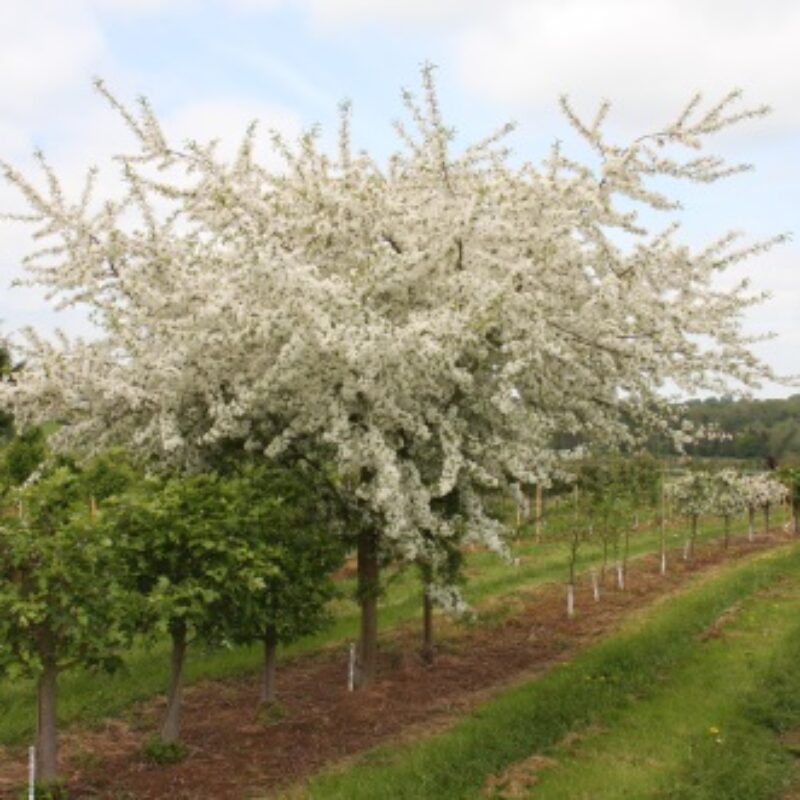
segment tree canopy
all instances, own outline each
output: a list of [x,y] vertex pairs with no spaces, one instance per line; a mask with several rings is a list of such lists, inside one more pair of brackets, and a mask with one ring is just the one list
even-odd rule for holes
[[[658,390],[669,380],[685,391],[721,390],[731,378],[751,385],[770,372],[754,358],[740,327],[742,309],[759,299],[742,283],[723,291],[713,282],[717,273],[778,240],[739,246],[731,234],[693,250],[677,238],[678,203],[651,184],[659,176],[709,183],[741,170],[712,155],[694,155],[710,135],[766,110],[742,108],[736,92],[707,107],[696,96],[672,123],[620,144],[607,140],[604,127],[608,103],[587,123],[578,118],[564,99],[563,112],[594,153],[596,166],[570,160],[557,143],[541,165],[510,158],[504,139],[511,125],[458,150],[440,109],[431,66],[422,70],[422,98],[403,93],[408,121],[396,124],[400,146],[383,165],[351,146],[349,107],[343,107],[337,152],[328,154],[314,129],[292,144],[272,134],[282,165],[274,169],[259,159],[255,124],[248,131],[234,160],[226,161],[202,136],[180,148],[168,141],[147,101],[130,111],[99,83],[99,89],[136,135],[139,149],[118,157],[127,191],[122,200],[93,200],[94,170],[80,199],[68,199],[43,155],[39,157],[49,187],[44,193],[9,164],[5,176],[27,197],[39,235],[53,246],[27,260],[28,276],[64,304],[87,304],[101,334],[90,341],[27,337],[24,372],[0,387],[0,401],[11,406],[24,424],[59,419],[55,446],[125,444],[156,462],[190,470],[202,468],[217,448],[232,443],[270,458],[324,447],[341,489],[369,514],[381,532],[380,547],[417,561],[431,540],[462,534],[501,548],[505,528],[484,511],[485,491],[546,480],[571,453],[553,446],[554,434],[580,434],[582,442],[622,443],[643,426],[663,427],[668,406]],[[646,225],[642,208],[670,212],[662,227]],[[458,516],[441,512],[436,500],[457,496]]]

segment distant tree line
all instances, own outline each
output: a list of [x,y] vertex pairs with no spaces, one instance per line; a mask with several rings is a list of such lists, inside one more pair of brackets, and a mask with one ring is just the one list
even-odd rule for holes
[[[800,462],[800,393],[785,399],[735,399],[727,397],[688,401],[686,418],[696,425],[714,426],[725,436],[705,439],[687,448],[687,453],[694,456],[761,460],[769,466],[788,463]],[[662,452],[663,445],[656,444],[653,448]]]

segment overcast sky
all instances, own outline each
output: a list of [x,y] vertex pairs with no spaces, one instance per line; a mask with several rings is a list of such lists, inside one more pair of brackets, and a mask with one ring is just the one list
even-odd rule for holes
[[[146,94],[174,137],[237,139],[251,118],[291,133],[318,121],[327,132],[335,131],[339,99],[353,100],[357,144],[381,155],[394,148],[391,120],[400,115],[399,89],[415,85],[419,64],[427,59],[437,64],[443,109],[465,141],[487,133],[509,118],[521,123],[512,141],[518,157],[538,162],[556,137],[577,148],[557,109],[557,97],[564,92],[588,115],[604,97],[612,100],[611,130],[622,140],[658,128],[677,114],[697,89],[712,99],[740,86],[753,104],[770,103],[774,114],[719,137],[716,149],[733,160],[754,163],[756,170],[713,186],[680,189],[686,212],[685,240],[698,245],[734,227],[756,238],[800,230],[800,8],[798,0],[499,0],[21,0],[0,0],[0,157],[26,169],[34,147],[42,147],[70,186],[77,186],[84,170],[129,143],[125,130],[92,89],[92,78],[100,75],[123,100]],[[773,297],[747,315],[749,333],[776,332],[776,339],[757,345],[757,352],[780,374],[800,374],[800,241],[796,240],[738,269]],[[0,222],[0,323],[5,334],[27,324],[49,331],[57,325],[72,333],[87,329],[79,313],[53,314],[41,292],[8,287],[20,273],[19,260],[32,247],[26,228]],[[20,201],[6,186],[0,184],[0,210],[20,210]],[[759,396],[782,396],[799,391],[798,387],[766,386]],[[117,175],[106,169],[101,185],[112,191]]]

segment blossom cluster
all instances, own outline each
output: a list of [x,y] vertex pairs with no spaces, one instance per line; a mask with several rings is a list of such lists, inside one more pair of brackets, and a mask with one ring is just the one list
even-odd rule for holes
[[[0,404],[11,407],[22,424],[59,419],[55,445],[96,450],[122,443],[152,463],[188,471],[203,467],[223,445],[286,460],[316,453],[334,468],[340,490],[380,524],[384,540],[405,560],[419,559],[427,538],[467,537],[501,549],[506,528],[483,507],[487,492],[548,481],[581,444],[628,445],[640,430],[670,430],[665,383],[687,390],[718,390],[731,378],[750,386],[769,375],[740,329],[741,311],[759,298],[745,284],[719,290],[714,278],[729,266],[777,241],[738,246],[730,234],[694,251],[678,239],[678,204],[650,185],[659,175],[707,183],[736,171],[714,156],[683,157],[681,148],[699,149],[708,135],[764,110],[737,110],[737,93],[704,111],[696,97],[671,125],[622,145],[607,142],[603,126],[607,105],[587,124],[563,104],[568,118],[597,154],[598,168],[570,160],[557,145],[541,165],[511,159],[504,142],[510,126],[459,150],[440,110],[431,67],[423,68],[423,97],[403,94],[410,124],[397,123],[401,146],[383,165],[351,146],[349,107],[343,106],[338,152],[328,153],[313,129],[293,143],[270,137],[283,166],[275,170],[259,160],[257,126],[250,127],[234,160],[221,158],[214,143],[169,143],[148,103],[132,111],[98,87],[135,133],[139,149],[116,157],[126,189],[122,199],[96,201],[93,170],[79,199],[69,200],[43,155],[39,159],[47,180],[44,192],[11,165],[2,165],[7,179],[24,193],[41,247],[26,259],[29,283],[44,287],[57,304],[87,306],[100,333],[96,338],[47,340],[31,330],[15,344],[26,368],[0,386]],[[672,212],[663,228],[650,230],[643,221],[641,208]]]

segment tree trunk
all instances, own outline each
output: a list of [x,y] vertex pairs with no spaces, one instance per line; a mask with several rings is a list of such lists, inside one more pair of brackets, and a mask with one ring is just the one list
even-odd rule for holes
[[359,533],[357,549],[358,565],[358,598],[361,612],[358,668],[356,685],[360,688],[368,687],[375,679],[377,668],[377,604],[379,588],[378,533],[373,530],[364,530]]
[[433,622],[433,604],[427,590],[427,585],[423,593],[423,629],[422,652],[423,661],[428,664],[433,663],[434,659]]
[[748,532],[748,540],[752,542],[754,540],[755,528],[755,510],[752,506],[748,510],[749,523]]
[[171,628],[172,646],[170,683],[167,701],[167,707],[160,733],[161,740],[169,743],[178,741],[180,730],[180,715],[182,698],[183,678],[183,672],[187,642],[187,635],[186,624],[182,621],[174,624]]
[[687,560],[690,561],[693,559],[695,542],[697,534],[698,520],[697,515],[693,515],[691,519],[691,527],[687,550]]
[[765,534],[769,532],[770,518],[770,509],[769,505],[765,505],[763,508],[764,530]]
[[276,630],[274,626],[267,626],[263,635],[264,657],[262,667],[260,693],[260,702],[261,706],[273,704],[276,699],[276,662],[278,639]]
[[729,547],[730,529],[730,518],[727,514],[724,517],[724,546],[726,549]]
[[54,659],[46,659],[43,666],[43,670],[38,680],[38,711],[36,748],[37,760],[37,780],[45,784],[55,782],[58,778],[57,733],[57,668]]

